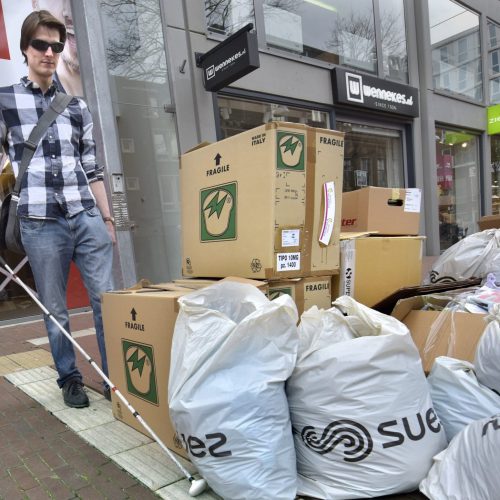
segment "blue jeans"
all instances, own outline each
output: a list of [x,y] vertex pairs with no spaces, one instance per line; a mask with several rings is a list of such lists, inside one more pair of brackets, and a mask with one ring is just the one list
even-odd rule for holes
[[[103,372],[108,375],[107,360],[105,347],[100,298],[101,293],[112,289],[112,268],[113,246],[99,210],[95,207],[68,218],[61,216],[56,219],[47,220],[20,218],[21,237],[33,274],[40,301],[61,325],[70,333],[69,320],[66,299],[66,292],[71,261],[75,262],[80,272],[89,296],[93,312],[97,341],[100,353]],[[59,376],[57,382],[60,388],[67,381],[74,378],[82,380],[82,376],[76,365],[75,352],[72,344],[46,314],[44,318],[54,362]]]

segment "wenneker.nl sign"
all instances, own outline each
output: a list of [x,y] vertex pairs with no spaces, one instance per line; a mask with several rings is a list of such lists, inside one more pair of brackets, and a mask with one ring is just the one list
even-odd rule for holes
[[203,81],[205,90],[215,92],[227,86],[260,66],[258,49],[257,36],[255,32],[251,32],[253,26],[251,23],[246,26],[227,38],[205,54],[197,54],[197,66],[202,68],[203,72]]
[[356,73],[350,70],[336,67],[332,71],[332,84],[335,103],[352,105],[379,111],[415,117],[419,116],[418,89],[391,81],[368,75]]

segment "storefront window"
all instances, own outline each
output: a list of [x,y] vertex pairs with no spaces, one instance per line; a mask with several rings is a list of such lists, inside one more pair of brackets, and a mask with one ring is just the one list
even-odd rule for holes
[[384,74],[385,77],[405,83],[408,83],[408,75],[407,52],[404,7],[403,0],[385,0],[379,3],[380,9],[380,26],[382,46],[382,51]]
[[490,137],[491,141],[491,165],[492,187],[492,214],[500,214],[500,135],[493,135]]
[[479,155],[479,137],[470,132],[452,130],[436,127],[436,154],[437,188],[439,204],[440,249],[444,251],[461,239],[477,231],[477,221],[479,217],[479,174],[480,170]]
[[145,277],[154,282],[162,282],[179,277],[181,271],[180,242],[180,224],[178,174],[179,167],[175,115],[167,110],[171,102],[159,0],[101,0],[101,15],[104,29],[106,56],[114,108],[119,136],[128,214],[130,221],[137,277]]
[[208,31],[212,33],[223,35],[228,35],[236,31],[249,23],[255,24],[254,15],[254,8],[252,0],[205,0],[205,14],[207,22]]
[[343,191],[347,192],[368,186],[389,187],[405,187],[404,172],[402,134],[399,130],[375,127],[342,121],[337,121],[335,129],[345,132],[344,173]]
[[479,101],[483,100],[482,73],[479,22],[479,16],[461,5],[451,0],[428,0],[431,43],[432,49],[432,63],[433,83],[435,89],[443,90],[475,100]]
[[264,0],[263,6],[267,46],[278,48],[295,54],[313,58],[330,63],[345,65],[375,73],[377,66],[373,5],[371,0],[301,0]]
[[489,64],[490,96],[490,103],[495,104],[500,103],[500,26],[488,20],[488,30],[489,38],[488,36]]
[[298,123],[302,123],[311,126],[322,128],[329,128],[329,114],[324,111],[300,108],[288,105],[225,97],[218,97],[218,103],[220,122],[220,140],[272,121],[284,121]]

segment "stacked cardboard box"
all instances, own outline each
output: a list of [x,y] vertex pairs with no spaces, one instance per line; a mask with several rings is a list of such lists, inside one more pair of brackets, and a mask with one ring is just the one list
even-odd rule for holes
[[[306,305],[331,306],[331,276],[339,272],[339,244],[344,142],[342,133],[291,123],[273,122],[213,144],[204,144],[181,156],[181,167],[183,275],[187,277],[222,277],[230,275],[268,280],[274,297],[278,293],[289,293],[296,301],[300,313]],[[309,281],[313,276],[316,288],[313,293]]]
[[400,288],[421,284],[421,274],[424,237],[418,235],[419,230],[421,195],[420,190],[414,189],[368,187],[342,195],[342,220],[340,272],[333,280],[333,297],[349,295],[359,302],[371,307]]
[[183,275],[189,277],[223,277],[231,275],[256,279],[276,279],[330,275],[339,270],[339,242],[343,168],[343,134],[335,131],[314,128],[299,124],[280,122],[272,122],[213,144],[201,146],[181,156],[180,176],[182,203],[182,223]]

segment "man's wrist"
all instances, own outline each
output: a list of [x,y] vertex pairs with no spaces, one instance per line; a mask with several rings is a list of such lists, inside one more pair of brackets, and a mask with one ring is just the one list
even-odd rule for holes
[[103,221],[105,222],[109,222],[110,223],[114,226],[115,225],[115,221],[114,217],[110,216],[105,216],[107,217],[103,217]]

